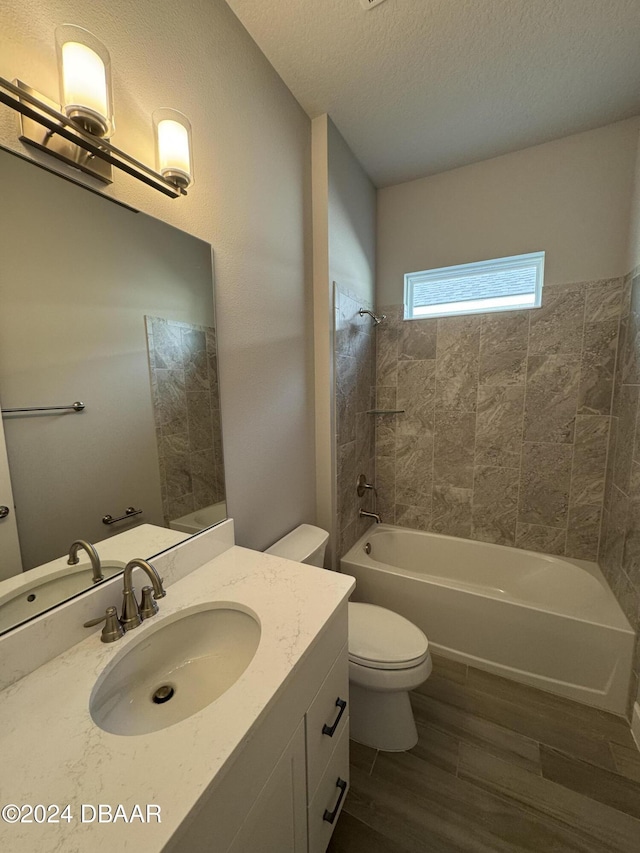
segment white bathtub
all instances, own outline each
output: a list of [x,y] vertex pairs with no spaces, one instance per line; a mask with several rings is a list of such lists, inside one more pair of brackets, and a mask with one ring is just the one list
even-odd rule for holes
[[220,522],[227,518],[226,509],[226,502],[222,501],[178,518],[170,521],[169,526],[171,529],[191,534],[195,534],[204,529]]
[[417,624],[426,633],[433,651],[462,662],[622,715],[626,710],[635,635],[596,563],[550,556],[534,552],[385,525],[371,528],[341,560],[341,570],[357,579],[354,599],[391,608]]

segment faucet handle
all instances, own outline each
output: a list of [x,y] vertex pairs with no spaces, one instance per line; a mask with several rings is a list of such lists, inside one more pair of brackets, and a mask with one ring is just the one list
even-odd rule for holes
[[359,474],[357,481],[357,494],[359,497],[363,497],[366,490],[371,490],[377,498],[377,491],[374,485],[368,483],[367,479],[365,474]]
[[111,643],[121,638],[124,634],[124,629],[117,616],[117,610],[115,606],[111,606],[106,609],[105,616],[96,618],[84,623],[85,628],[93,627],[101,622],[105,621],[105,625],[101,634],[101,641],[105,643]]
[[142,598],[139,609],[140,617],[144,620],[153,617],[158,612],[159,607],[153,596],[153,589],[150,585],[142,587]]

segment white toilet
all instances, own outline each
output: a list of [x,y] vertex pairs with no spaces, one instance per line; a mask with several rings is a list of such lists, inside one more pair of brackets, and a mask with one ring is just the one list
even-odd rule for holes
[[[374,605],[362,603],[349,603],[349,635],[350,733],[351,738],[365,745],[385,751],[404,751],[412,748],[419,741],[408,692],[416,688],[429,677],[432,667],[427,638],[417,626],[393,611]],[[265,552],[322,568],[329,535],[325,530],[304,523],[276,543]]]

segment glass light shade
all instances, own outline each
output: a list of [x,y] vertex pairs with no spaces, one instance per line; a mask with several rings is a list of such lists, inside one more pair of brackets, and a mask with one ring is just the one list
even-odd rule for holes
[[180,188],[185,189],[193,184],[193,162],[191,144],[191,126],[186,116],[175,110],[163,109],[155,111],[153,115],[156,143],[157,168],[164,178]]
[[75,123],[91,134],[103,138],[111,136],[114,130],[111,85],[111,72],[109,52],[88,30],[71,25],[64,25],[56,29],[56,43],[58,59],[60,83],[60,99],[63,112]]

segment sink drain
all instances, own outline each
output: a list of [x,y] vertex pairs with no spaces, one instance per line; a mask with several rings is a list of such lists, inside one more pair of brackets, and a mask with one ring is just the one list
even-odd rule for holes
[[152,701],[156,704],[163,704],[169,701],[175,694],[175,690],[172,686],[168,685],[163,685],[157,689],[154,693],[152,697]]

